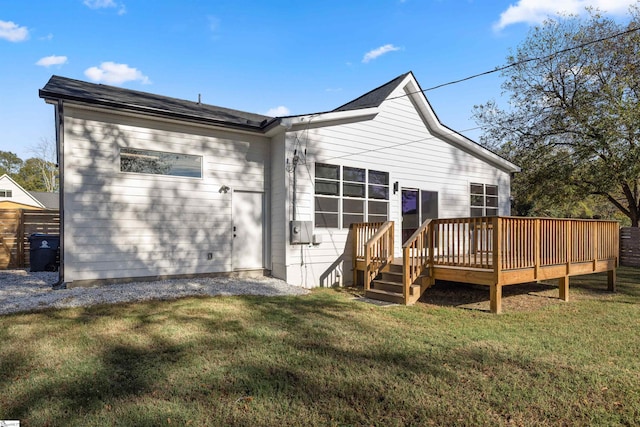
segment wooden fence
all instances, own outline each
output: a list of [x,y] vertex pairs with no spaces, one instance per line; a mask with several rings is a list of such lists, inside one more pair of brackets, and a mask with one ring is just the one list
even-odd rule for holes
[[59,235],[60,225],[59,210],[31,210],[17,209],[15,210],[0,210],[0,269],[29,268],[30,251],[29,236],[36,233]]
[[640,267],[640,228],[636,227],[622,227],[620,230],[620,264],[624,266]]

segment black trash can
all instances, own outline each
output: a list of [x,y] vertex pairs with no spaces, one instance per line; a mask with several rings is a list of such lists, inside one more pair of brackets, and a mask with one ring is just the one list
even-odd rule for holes
[[30,247],[30,271],[34,272],[39,271],[57,271],[58,267],[57,256],[60,240],[60,235],[37,234],[33,234],[29,237]]

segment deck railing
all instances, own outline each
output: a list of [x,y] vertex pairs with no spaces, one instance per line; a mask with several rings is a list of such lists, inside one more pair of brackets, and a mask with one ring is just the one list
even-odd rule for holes
[[493,232],[495,219],[490,217],[479,217],[475,218],[437,219],[432,220],[430,225],[434,234],[434,253],[437,254],[434,258],[435,265],[491,269],[493,264]]
[[391,220],[382,224],[375,234],[368,239],[364,246],[365,267],[364,274],[364,284],[365,290],[369,290],[371,282],[379,273],[382,267],[392,262],[394,254],[394,224]]
[[354,259],[364,259],[365,255],[365,247],[364,245],[386,222],[371,222],[369,223],[355,223],[351,225],[353,236],[353,255]]
[[600,260],[617,259],[618,255],[618,242],[619,224],[613,221],[566,219],[524,218],[502,217],[497,219],[499,223],[499,234],[501,250],[499,256],[501,270],[509,270],[550,266],[554,265],[596,262]]
[[[473,218],[434,219],[424,223],[403,246],[403,297],[408,301],[410,287],[426,269],[430,269],[429,280],[451,280],[490,286],[491,312],[500,312],[501,286],[540,280],[558,279],[560,283],[560,297],[568,301],[568,276],[608,271],[609,290],[615,290],[615,271],[618,265],[619,253],[619,225],[616,221],[506,217],[475,217]],[[357,270],[364,271],[365,287],[368,291],[371,282],[385,264],[392,262],[394,253],[393,244],[394,231],[392,222],[354,225],[354,278]]]
[[403,296],[406,302],[409,297],[410,287],[433,263],[433,250],[430,250],[433,246],[432,238],[433,234],[431,225],[431,220],[426,220],[403,245]]
[[539,267],[570,263],[581,263],[614,258],[618,256],[618,236],[619,224],[614,221],[505,217],[481,217],[475,218],[437,219],[431,221],[434,235],[435,252],[434,265],[487,269],[493,269],[497,265],[502,270],[510,270]]

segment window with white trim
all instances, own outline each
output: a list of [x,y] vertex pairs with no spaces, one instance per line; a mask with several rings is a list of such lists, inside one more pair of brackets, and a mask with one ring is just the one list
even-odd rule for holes
[[470,183],[470,203],[471,209],[470,213],[471,217],[492,216],[498,216],[498,185],[493,185],[478,183]]
[[0,197],[5,198],[11,198],[12,196],[12,190],[6,189],[0,189]]
[[322,228],[347,228],[354,223],[387,221],[389,205],[389,173],[375,170],[369,170],[362,168],[316,163],[315,168],[315,227]]
[[122,147],[120,150],[120,172],[127,172],[164,175],[185,177],[202,178],[202,156],[146,150]]

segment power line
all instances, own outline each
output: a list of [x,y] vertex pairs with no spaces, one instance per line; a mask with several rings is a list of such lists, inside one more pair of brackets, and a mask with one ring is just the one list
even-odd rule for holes
[[[339,159],[375,152],[398,147],[408,145],[415,143],[422,142],[430,140],[442,140],[438,137],[433,135],[429,135],[429,136],[415,140],[405,141],[398,143],[386,146],[371,149],[363,150],[359,152],[346,154],[344,155],[331,157],[315,161],[314,163],[323,162]],[[481,129],[479,125],[478,127],[470,128],[458,132],[454,131],[450,131],[451,135],[460,134],[463,132]],[[488,151],[491,151],[484,147],[479,144],[479,146]],[[471,140],[463,135],[461,135],[465,138]],[[381,134],[375,134],[378,135],[383,135]]]
[[497,67],[494,69],[476,74],[456,80],[440,84],[421,90],[407,93],[395,97],[387,98],[390,100],[401,98],[413,94],[427,92],[447,86],[456,84],[483,76],[501,71],[520,65],[531,62],[546,60],[554,57],[555,56],[591,45],[632,33],[640,30],[640,27],[636,27],[605,37],[600,38],[571,47],[560,50],[544,56],[524,59],[505,66]]
[[[636,27],[608,36],[586,42],[572,47],[566,48],[544,56],[530,58],[526,58],[517,62],[463,78],[434,86],[426,89],[407,93],[394,97],[387,98],[391,100],[402,98],[412,94],[422,93],[469,80],[508,69],[519,65],[531,62],[546,60],[558,55],[618,37],[639,31],[640,27]],[[329,161],[383,150],[439,138],[429,134],[429,137],[421,138],[416,140],[406,141],[388,146],[365,150],[358,152],[322,159],[322,161]],[[480,129],[483,127],[475,127],[459,131],[451,131],[452,134],[461,134],[468,131]],[[294,145],[302,146],[298,139]],[[309,142],[307,133],[305,145]],[[485,146],[479,145],[483,148],[489,151]],[[309,126],[311,119],[307,125]]]

